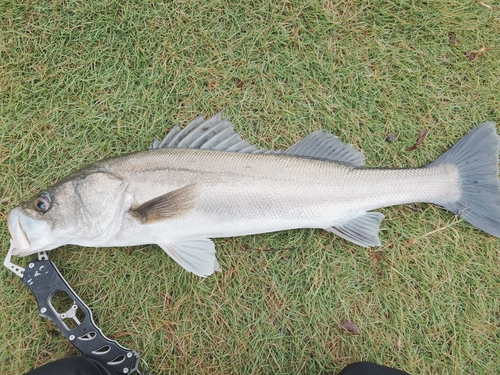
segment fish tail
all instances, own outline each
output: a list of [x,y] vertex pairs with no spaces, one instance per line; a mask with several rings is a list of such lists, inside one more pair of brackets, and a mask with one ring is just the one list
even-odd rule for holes
[[500,237],[500,186],[498,178],[499,171],[498,167],[500,146],[500,138],[497,133],[495,122],[485,122],[469,132],[450,149],[434,162],[428,165],[429,167],[441,164],[453,164],[458,168],[460,183],[460,194],[457,201],[439,204],[450,211],[461,216],[466,221],[478,228],[492,235]]

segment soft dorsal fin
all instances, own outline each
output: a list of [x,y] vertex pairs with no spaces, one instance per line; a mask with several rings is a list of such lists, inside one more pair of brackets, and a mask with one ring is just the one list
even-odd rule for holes
[[321,131],[315,131],[285,151],[285,154],[323,159],[348,165],[358,167],[362,167],[364,164],[364,155],[352,145],[342,142],[336,137],[328,133]]
[[155,138],[150,149],[167,148],[186,148],[245,153],[265,153],[269,151],[250,144],[247,140],[242,139],[240,133],[235,133],[233,124],[231,123],[230,118],[222,119],[222,112],[220,112],[206,121],[201,114],[182,130],[176,125],[166,136],[161,142]]

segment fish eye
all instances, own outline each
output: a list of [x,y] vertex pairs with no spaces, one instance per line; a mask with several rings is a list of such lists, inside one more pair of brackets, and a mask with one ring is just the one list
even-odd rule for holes
[[36,198],[34,204],[35,208],[38,212],[43,213],[47,212],[50,208],[51,206],[51,202],[50,195],[47,193],[43,193],[38,197]]

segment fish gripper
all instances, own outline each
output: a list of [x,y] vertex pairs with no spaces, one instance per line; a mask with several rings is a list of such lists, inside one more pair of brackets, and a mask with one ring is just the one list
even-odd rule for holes
[[[28,263],[23,276],[23,282],[33,293],[38,303],[40,315],[49,319],[55,324],[66,338],[80,351],[85,355],[97,361],[114,374],[129,374],[138,373],[139,355],[133,350],[125,348],[117,342],[107,338],[93,320],[91,311],[67,283],[51,260],[36,260]],[[67,311],[57,311],[53,304],[53,298],[56,294],[61,295],[67,300],[71,299],[72,303]]]

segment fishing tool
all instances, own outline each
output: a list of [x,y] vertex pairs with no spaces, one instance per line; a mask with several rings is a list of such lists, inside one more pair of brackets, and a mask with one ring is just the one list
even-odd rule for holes
[[[54,264],[48,257],[45,251],[38,253],[38,259],[29,262],[26,268],[11,263],[13,245],[11,239],[11,245],[4,262],[4,266],[22,278],[24,284],[31,290],[37,301],[40,315],[49,319],[58,327],[64,337],[85,356],[97,362],[112,375],[152,375],[147,366],[136,351],[120,345],[117,341],[107,338],[96,324],[93,319],[91,310],[73,290]],[[59,311],[54,307],[53,300],[56,294],[73,302],[67,311]],[[146,367],[145,372],[141,372],[140,367]]]

